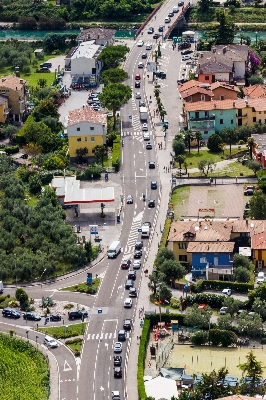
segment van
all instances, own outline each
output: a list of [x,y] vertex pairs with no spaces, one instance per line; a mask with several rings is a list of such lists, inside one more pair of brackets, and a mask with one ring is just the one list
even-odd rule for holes
[[74,311],[69,311],[68,313],[68,317],[69,321],[71,318],[72,320],[75,319],[82,319],[82,320],[87,317],[88,317],[88,315],[87,311],[79,310],[72,310]]
[[174,6],[173,9],[173,13],[178,13],[179,11],[178,7],[176,6]]
[[120,241],[114,241],[110,246],[107,252],[108,259],[109,258],[114,258],[120,253],[121,249],[121,245]]

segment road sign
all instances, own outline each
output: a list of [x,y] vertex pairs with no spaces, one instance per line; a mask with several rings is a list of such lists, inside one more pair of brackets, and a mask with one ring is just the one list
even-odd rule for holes
[[129,115],[129,119],[132,119],[132,115]]
[[90,230],[90,234],[96,234],[94,235],[98,234],[98,225],[89,225]]
[[101,314],[102,313],[102,309],[98,309],[98,314]]
[[149,100],[149,104],[152,104],[152,100]]
[[142,232],[142,228],[138,228],[138,232]]
[[91,284],[92,282],[92,273],[87,273],[87,284]]

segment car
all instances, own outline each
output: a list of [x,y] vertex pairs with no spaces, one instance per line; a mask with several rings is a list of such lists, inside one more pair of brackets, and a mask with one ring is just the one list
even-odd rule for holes
[[246,312],[248,311],[241,309],[237,311],[237,316],[239,316],[244,312],[248,313]]
[[142,131],[148,131],[148,124],[147,123],[143,123],[142,126]]
[[115,355],[113,358],[114,362],[115,367],[116,366],[120,366],[122,363],[122,356]]
[[122,376],[122,370],[121,366],[118,366],[114,368],[114,377],[117,378],[121,378]]
[[164,23],[170,23],[171,22],[171,18],[170,17],[166,17],[164,21],[166,22]]
[[155,162],[151,161],[150,163],[149,161],[149,169],[155,169]]
[[137,99],[141,99],[141,93],[139,92],[138,91],[135,95],[136,100]]
[[160,34],[156,33],[153,35],[153,39],[157,39],[160,38]]
[[142,53],[141,59],[142,58],[143,59],[147,59],[147,53]]
[[221,307],[220,309],[220,313],[221,315],[225,315],[227,312],[228,307]]
[[149,27],[147,32],[149,33],[147,34],[152,34],[154,32],[154,28],[153,27]]
[[113,349],[115,353],[119,353],[122,352],[122,343],[120,342],[115,342],[114,345]]
[[112,391],[112,400],[121,400],[120,393],[119,391]]
[[129,279],[127,279],[125,283],[125,289],[129,290],[132,286],[133,288],[134,283],[133,280]]
[[123,324],[123,328],[126,330],[131,330],[132,326],[132,320],[130,319],[125,319]]
[[179,1],[178,4],[179,8],[180,7],[184,5],[184,1]]
[[181,55],[185,55],[193,53],[193,50],[183,50],[185,51],[181,51]]
[[254,190],[252,189],[247,189],[244,191],[244,195],[247,196],[252,196],[254,192]]
[[223,295],[231,296],[232,292],[232,290],[228,288],[227,289],[223,289],[222,292]]
[[48,347],[54,348],[58,347],[58,343],[54,338],[47,335],[47,336],[44,337],[44,344]]
[[2,315],[3,317],[7,317],[16,319],[20,318],[21,315],[20,312],[14,309],[7,307],[2,310]]
[[138,259],[141,258],[142,254],[142,251],[140,250],[135,250],[134,253],[134,259]]
[[143,247],[143,241],[137,241],[135,244],[135,250],[141,250]]
[[132,306],[132,300],[130,298],[126,298],[124,301],[124,308],[131,308]]
[[138,64],[138,68],[144,68],[144,63],[143,62],[139,62]]
[[41,320],[41,316],[35,313],[31,312],[25,312],[23,315],[23,319],[30,320],[39,321]]
[[153,73],[155,74],[154,75],[157,77],[162,79],[166,79],[166,73],[162,71],[157,71]]
[[128,273],[128,279],[135,280],[136,280],[136,271],[134,270],[129,270]]
[[143,101],[139,101],[139,107],[145,107],[145,102]]
[[174,13],[173,12],[169,12],[168,15],[168,17],[174,17]]
[[157,189],[157,181],[151,181],[151,189]]
[[146,145],[146,149],[151,150],[152,149],[152,145],[149,141]]
[[141,78],[140,74],[136,74],[135,76],[135,80],[140,80]]
[[149,141],[150,139],[150,134],[147,132],[143,134],[143,137],[144,141]]
[[138,47],[142,47],[144,44],[143,40],[139,40],[137,44]]
[[50,317],[50,321],[61,321],[62,318],[61,315],[57,314],[51,314]]
[[208,304],[201,304],[196,308],[199,310],[206,310],[208,306]]
[[126,333],[124,329],[123,330],[119,330],[118,333],[118,340],[121,341],[125,341],[126,339]]
[[73,320],[76,319],[83,319],[87,317],[88,317],[88,312],[83,310],[72,310],[74,311],[69,311],[68,314],[68,318]]
[[135,88],[140,88],[140,81],[135,81]]
[[18,158],[27,159],[28,159],[28,154],[26,153],[22,154],[20,154]]
[[126,200],[127,204],[133,204],[133,199],[132,195],[128,195]]
[[264,282],[265,281],[265,277],[264,272],[259,272],[257,278],[257,283],[259,284]]
[[131,260],[129,259],[122,259],[121,264],[121,269],[129,269],[129,268],[131,264]]
[[149,226],[147,227],[151,228],[151,223],[149,222],[145,222],[141,225],[144,226]]
[[146,50],[151,50],[152,48],[152,44],[147,44],[146,46]]
[[129,289],[129,297],[137,297],[137,293],[136,288],[132,287]]
[[139,260],[134,260],[133,265],[133,269],[135,270],[140,269],[141,265],[141,261]]
[[154,208],[155,206],[155,200],[149,200],[148,203],[148,208]]
[[191,59],[192,58],[188,55],[183,55],[182,57],[182,61],[186,61]]
[[164,26],[162,25],[160,25],[158,29],[159,32],[163,32],[164,30]]

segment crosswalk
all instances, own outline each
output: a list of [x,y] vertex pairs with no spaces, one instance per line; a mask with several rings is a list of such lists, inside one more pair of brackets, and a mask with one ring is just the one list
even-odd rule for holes
[[[132,136],[139,137],[139,135],[142,139],[143,137],[144,132],[142,131],[136,131],[132,132],[128,131],[122,131],[122,136],[126,137],[127,136]],[[153,137],[153,132],[151,131],[146,132],[148,131],[145,132],[145,133],[149,133],[151,140]]]
[[[117,340],[117,332],[107,333],[105,333],[101,332],[103,333],[93,334],[88,334],[87,336],[87,340]],[[128,339],[130,336],[130,331],[126,331],[126,338]]]
[[132,115],[132,125],[134,129],[135,130],[139,130],[141,129],[141,125],[139,117],[139,115],[135,114],[136,115]]

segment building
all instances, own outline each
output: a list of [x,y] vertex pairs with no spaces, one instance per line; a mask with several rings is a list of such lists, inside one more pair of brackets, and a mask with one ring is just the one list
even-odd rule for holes
[[10,110],[8,104],[8,97],[4,95],[0,95],[0,123],[4,123],[9,122],[9,112]]
[[69,150],[70,161],[75,161],[77,156],[76,150],[82,148],[87,148],[88,152],[85,158],[88,160],[94,159],[95,147],[98,145],[102,145],[106,143],[107,125],[107,115],[101,112],[93,110],[89,107],[85,106],[83,108],[77,109],[69,112],[68,117],[68,123],[67,130]]
[[76,47],[71,49],[65,59],[65,69],[71,71],[72,81],[72,85],[96,86],[99,79],[100,73],[103,66],[102,62],[98,61],[98,56],[101,52],[103,48],[103,45],[96,44],[96,40],[91,40],[86,42],[82,42]]
[[266,134],[253,134],[252,136],[254,139],[256,144],[254,148],[253,149],[253,157],[254,157],[256,161],[260,162],[262,165],[263,169],[266,169]]
[[10,111],[9,112],[9,119],[16,124],[21,124],[24,115],[25,115],[27,107],[26,90],[26,81],[14,75],[10,75],[1,78],[0,83],[0,95],[7,97],[8,101],[8,110],[6,107],[6,112]]
[[78,34],[77,39],[78,43],[94,40],[95,44],[103,46],[110,45],[114,44],[115,40],[115,36],[116,30],[112,29],[96,28],[91,28],[87,29],[83,29],[79,35]]
[[258,84],[256,85],[249,86],[247,87],[243,87],[242,89],[246,99],[253,99],[262,98],[266,97],[266,87]]

